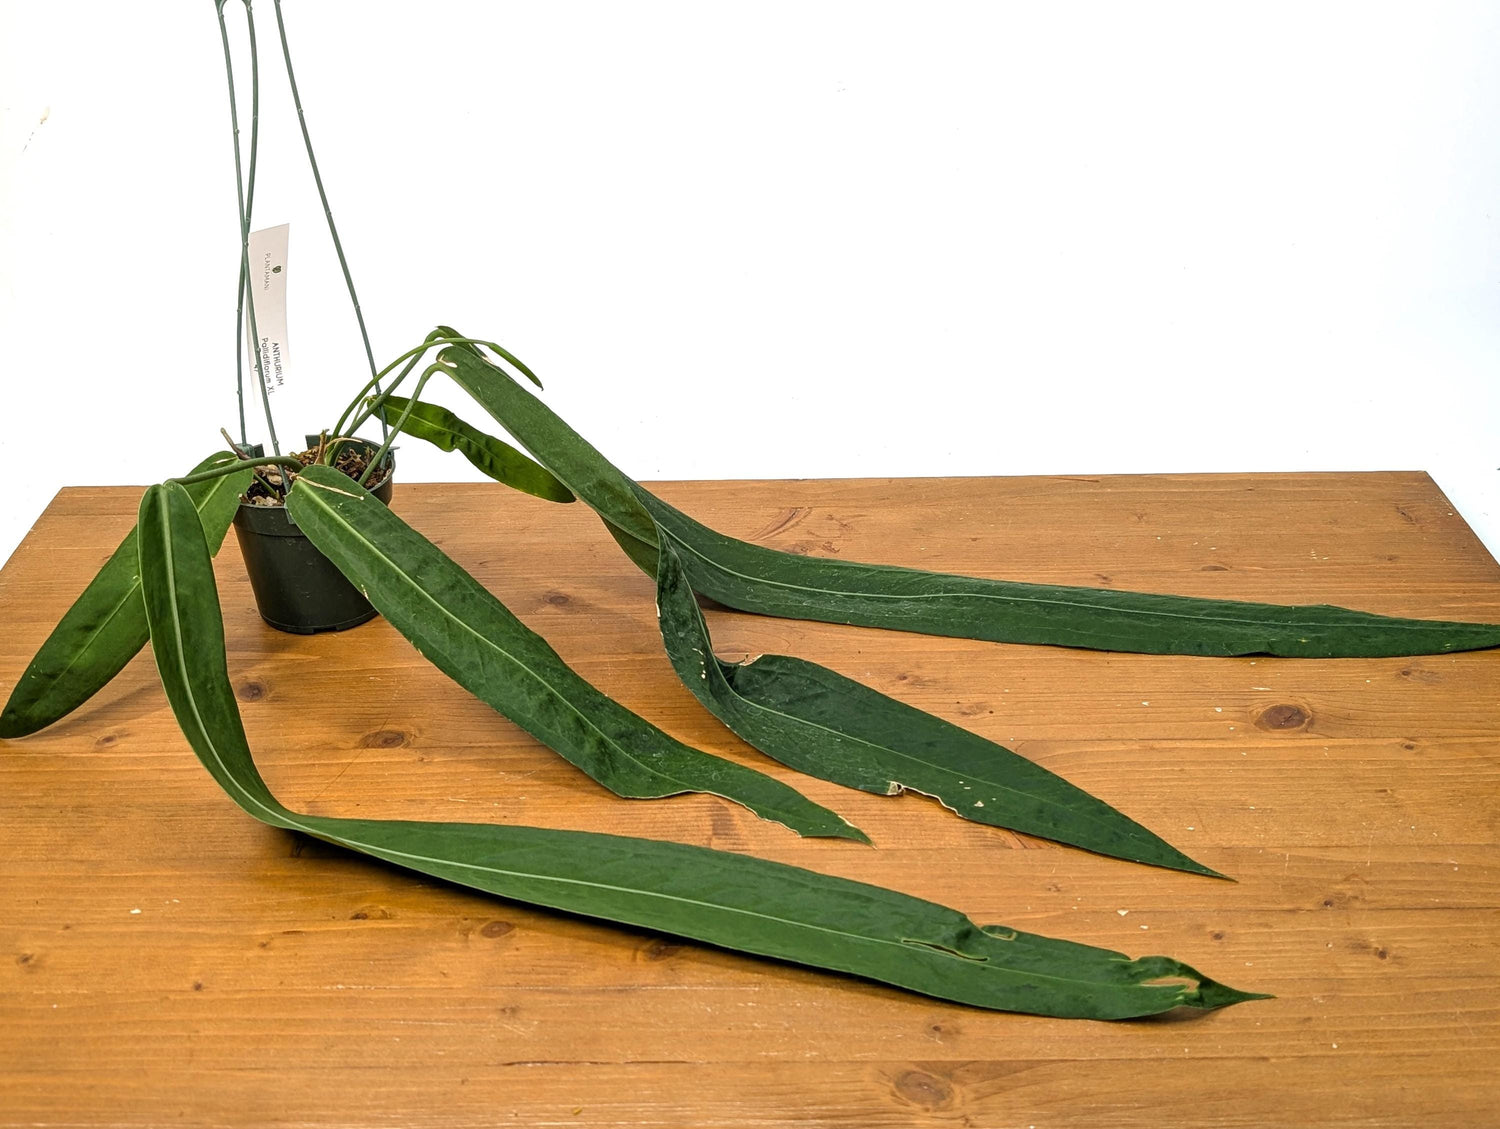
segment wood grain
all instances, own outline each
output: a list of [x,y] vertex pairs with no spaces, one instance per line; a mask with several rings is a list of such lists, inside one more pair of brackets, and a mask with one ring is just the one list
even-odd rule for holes
[[[332,814],[512,822],[647,835],[753,853],[942,900],[975,917],[1140,953],[1167,952],[1235,985],[1279,997],[1200,1017],[1108,1024],[998,1014],[474,895],[260,826],[238,812],[199,766],[174,726],[146,654],[86,707],[39,736],[0,744],[0,1125],[551,1125],[608,1126],[1479,1125],[1500,1123],[1500,801],[1500,652],[1370,661],[1146,657],[988,644],[710,612],[724,654],[789,651],[811,658],[1015,748],[1124,809],[1238,884],[1155,871],[958,821],[922,797],[876,798],[794,775],[735,740],[676,683],[656,637],[651,588],[581,506],[555,507],[488,486],[401,486],[394,504],[601,687],[684,740],[782,776],[870,832],[877,846],[803,840],[713,797],[635,803],[615,799],[432,670],[381,620],[341,636],[288,637],[260,623],[233,544],[218,560],[233,676],[253,746],[272,786],[291,807]],[[781,548],[999,577],[1286,602],[1332,602],[1399,615],[1500,621],[1500,570],[1425,474],[1373,474],[673,483],[660,494],[724,531]],[[78,488],[60,493],[0,576],[0,693],[7,693],[46,632],[131,524],[138,490]]]

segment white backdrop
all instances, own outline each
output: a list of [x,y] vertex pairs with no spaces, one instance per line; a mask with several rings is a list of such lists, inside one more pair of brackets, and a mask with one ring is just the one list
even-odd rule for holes
[[[1006,5],[995,3],[531,3],[284,0],[303,100],[379,357],[389,359],[440,321],[505,342],[544,376],[550,404],[637,478],[996,474],[1428,468],[1494,551],[1499,549],[1500,295],[1500,6],[1489,4]],[[0,560],[5,558],[61,484],[150,482],[186,470],[235,427],[232,332],[238,242],[222,51],[210,3],[1,3],[0,337],[6,346],[0,437]],[[286,96],[271,0],[258,0],[264,86],[256,227],[290,221],[291,368],[276,418],[284,438],[326,425],[362,379],[364,363]],[[473,478],[464,462],[407,444],[401,473],[406,480]],[[249,90],[242,7],[230,0],[242,93]]]

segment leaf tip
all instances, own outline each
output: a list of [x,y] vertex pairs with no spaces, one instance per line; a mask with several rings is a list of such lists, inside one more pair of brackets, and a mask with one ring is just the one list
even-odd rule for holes
[[1188,864],[1180,867],[1182,871],[1237,884],[1238,879],[1192,860],[1188,860]]
[[1184,1003],[1189,1006],[1204,1010],[1214,1010],[1250,1001],[1276,999],[1273,994],[1242,991],[1206,978],[1200,982],[1198,987]]
[[873,846],[873,842],[867,834],[857,827],[845,821],[842,828],[836,829],[832,834],[837,837],[848,839],[869,846]]

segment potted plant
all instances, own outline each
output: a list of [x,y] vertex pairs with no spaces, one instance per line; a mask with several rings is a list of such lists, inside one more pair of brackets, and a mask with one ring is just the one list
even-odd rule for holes
[[[809,661],[774,654],[734,664],[716,658],[698,598],[745,611],[981,639],[1138,652],[1211,655],[1366,656],[1440,652],[1500,645],[1500,626],[1397,619],[1335,607],[1290,607],[977,579],[781,553],[721,535],[668,505],[616,468],[524,386],[536,376],[503,346],[441,327],[380,370],[366,345],[371,377],[302,456],[282,455],[270,420],[273,454],[254,453],[243,436],[184,475],[147,489],[136,528],[64,617],[16,684],[0,720],[0,738],[28,735],[83,704],[149,640],[168,700],[197,757],[236,803],[255,818],[482,891],[869,978],[974,1006],[1074,1017],[1123,1018],[1183,1007],[1211,1009],[1255,998],[1167,957],[1129,958],[1118,952],[976,923],[952,909],[876,887],[735,854],[598,833],[473,824],[333,818],[294,812],[278,802],[256,770],[232,692],[211,559],[257,476],[301,535],[438,668],[620,796],[644,799],[700,790],[735,801],[802,834],[864,839],[858,829],[775,779],[684,745],[590,686],[480,584],[367,490],[401,434],[462,454],[495,480],[562,504],[582,499],[632,561],[654,578],[662,640],[676,674],[707,709],[762,752],[806,773],[875,794],[918,790],[971,820],[1158,867],[1222,878],[1116,809],[1008,750]],[[436,376],[452,380],[529,454],[420,397]],[[240,184],[242,298],[254,177],[255,126],[252,119],[250,173]],[[233,104],[233,77],[222,0],[216,0]],[[275,6],[288,79],[296,93],[279,0]],[[346,449],[360,450],[363,470],[337,466]],[[380,443],[357,435],[370,422],[383,428]],[[409,395],[400,390],[424,361]]]

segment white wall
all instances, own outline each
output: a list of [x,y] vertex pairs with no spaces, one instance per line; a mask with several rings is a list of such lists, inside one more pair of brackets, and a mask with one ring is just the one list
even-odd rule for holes
[[[521,3],[285,0],[305,104],[380,358],[392,357],[440,320],[506,342],[547,379],[549,403],[640,478],[1427,468],[1499,551],[1500,167],[1500,6],[1481,4],[1002,5],[993,3]],[[149,482],[187,469],[233,427],[232,324],[238,249],[221,48],[210,3],[0,3],[0,338],[5,346],[0,438],[0,560],[63,484]],[[272,4],[260,0],[265,132],[256,226],[292,222],[293,390],[280,400],[283,435],[323,426],[360,381],[364,363],[305,167],[279,64]],[[471,478],[464,463],[408,445],[402,471],[408,479]]]

